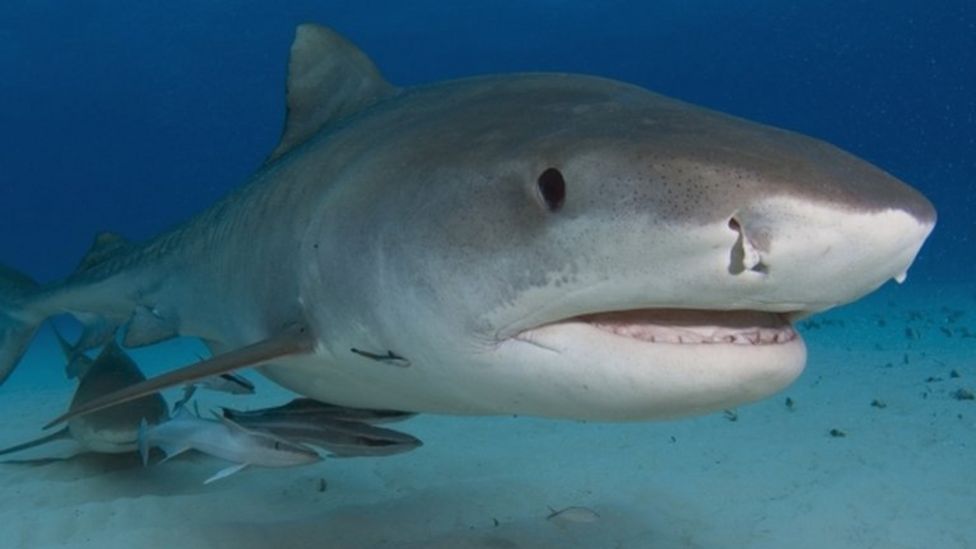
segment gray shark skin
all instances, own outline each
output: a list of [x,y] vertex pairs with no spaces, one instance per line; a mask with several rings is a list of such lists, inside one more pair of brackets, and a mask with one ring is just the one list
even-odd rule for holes
[[176,335],[203,338],[216,357],[106,397],[75,415],[207,375],[252,366],[277,383],[308,397],[346,407],[460,414],[520,414],[596,420],[631,420],[675,417],[733,406],[774,394],[798,376],[807,361],[805,347],[790,322],[862,297],[892,278],[901,281],[936,221],[935,209],[920,193],[879,169],[822,141],[682,103],[629,84],[590,76],[559,74],[492,75],[399,90],[385,81],[365,55],[329,29],[305,24],[298,28],[289,66],[288,117],[281,143],[250,182],[192,220],[144,244],[96,250],[68,280],[7,301],[2,311],[9,327],[0,329],[0,371],[10,372],[28,329],[50,315],[65,312],[124,326],[126,346],[147,345]]
[[[156,393],[89,414],[71,419],[67,425],[71,436],[89,451],[108,453],[123,453],[137,450],[138,423],[143,420],[152,426],[168,419],[168,407],[162,396]],[[105,346],[80,380],[69,408],[75,408],[95,398],[120,388],[143,381],[145,377],[132,358],[120,348],[114,340]]]
[[[128,453],[136,450],[140,419],[153,426],[168,419],[167,405],[160,394],[151,394],[116,406],[71,419],[64,428],[50,435],[0,450],[0,455],[10,454],[61,439],[73,439],[78,445],[81,452],[116,453]],[[106,345],[93,361],[84,355],[76,356],[73,348],[55,331],[68,365],[84,363],[70,407],[75,408],[97,397],[145,380],[144,376],[134,361],[113,341]]]

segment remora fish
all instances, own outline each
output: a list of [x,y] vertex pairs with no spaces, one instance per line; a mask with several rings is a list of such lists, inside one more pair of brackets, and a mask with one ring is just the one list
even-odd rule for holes
[[248,411],[226,410],[232,412],[231,418],[239,422],[245,422],[251,418],[259,418],[267,420],[295,421],[313,423],[325,420],[332,421],[362,422],[372,424],[392,423],[405,420],[415,416],[414,413],[391,410],[380,410],[343,407],[306,398],[296,398],[281,406]]
[[166,454],[164,461],[192,449],[235,463],[234,465],[219,471],[203,483],[207,484],[231,475],[250,465],[269,467],[288,467],[313,463],[321,459],[317,452],[303,445],[289,441],[271,434],[247,429],[226,418],[221,418],[217,421],[195,417],[184,406],[172,420],[151,427],[143,421],[139,431],[139,449],[144,465],[148,464],[149,447],[160,447]]
[[255,388],[251,382],[242,376],[231,373],[225,373],[214,376],[211,376],[192,383],[187,384],[184,388],[183,395],[173,406],[174,412],[180,409],[190,401],[198,388],[221,392],[236,395],[254,394]]
[[94,401],[50,424],[174,385],[249,366],[299,394],[343,406],[459,414],[521,414],[601,420],[664,418],[728,408],[773,394],[794,380],[806,364],[806,346],[791,326],[795,320],[858,299],[892,278],[901,281],[936,222],[935,208],[920,193],[880,169],[822,141],[693,106],[617,81],[583,75],[525,74],[482,76],[404,89],[389,84],[364,53],[329,29],[302,24],[292,46],[287,89],[287,118],[281,142],[249,183],[183,225],[142,244],[103,250],[98,245],[69,279],[3,302],[0,323],[0,374],[10,373],[40,322],[62,311],[122,326],[126,346],[146,345],[179,335],[203,338],[216,356]]
[[214,376],[208,377],[189,385],[190,387],[199,388],[236,395],[254,394],[255,388],[251,382],[242,376],[231,373],[224,373]]
[[282,413],[280,408],[243,412],[223,407],[223,416],[246,428],[267,432],[285,439],[325,449],[334,457],[375,457],[392,455],[414,450],[423,444],[420,440],[408,434],[393,430],[374,426],[364,422],[336,419],[308,413]]
[[[16,452],[61,439],[74,439],[84,451],[106,453],[124,453],[136,450],[140,417],[154,425],[167,419],[167,407],[164,399],[157,392],[123,404],[71,419],[66,427],[48,436],[0,450],[0,455]],[[80,380],[70,405],[71,410],[95,398],[142,381],[146,379],[132,359],[113,341],[107,344],[95,360],[75,353],[73,348],[55,331],[67,363],[79,367]]]

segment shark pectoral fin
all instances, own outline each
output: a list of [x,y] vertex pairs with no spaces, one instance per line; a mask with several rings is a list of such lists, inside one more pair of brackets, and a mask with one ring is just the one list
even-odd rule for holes
[[167,373],[104,395],[74,407],[46,425],[45,429],[73,418],[137,399],[172,387],[181,385],[211,376],[247,367],[256,366],[281,357],[311,353],[314,347],[314,339],[305,325],[294,324],[288,327],[278,334],[262,341],[247,346]]
[[17,452],[45,444],[49,442],[66,438],[71,438],[68,427],[65,427],[56,432],[46,436],[27,442],[0,450],[0,455],[4,455]]
[[204,481],[205,485],[221,479],[225,478],[238,472],[242,470],[249,465],[246,463],[241,463],[226,468],[219,471],[215,474],[209,478]]
[[152,308],[145,306],[139,306],[133,312],[124,329],[123,346],[131,348],[149,345],[173,338],[178,335],[179,321],[175,314],[171,312],[165,312],[157,308]]
[[158,463],[163,463],[177,456],[190,450],[191,448],[190,446],[186,446],[166,445],[161,444],[159,446],[165,454],[165,457]]

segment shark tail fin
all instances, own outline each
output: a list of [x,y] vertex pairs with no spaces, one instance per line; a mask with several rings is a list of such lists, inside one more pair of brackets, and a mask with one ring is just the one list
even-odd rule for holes
[[40,327],[48,317],[67,312],[76,318],[83,327],[81,338],[73,345],[64,344],[68,376],[83,374],[84,366],[82,352],[101,346],[113,339],[120,325],[120,320],[107,318],[97,310],[89,311],[72,305],[86,294],[84,284],[77,284],[77,279],[98,278],[98,270],[111,271],[111,262],[133,249],[122,237],[109,233],[102,233],[96,237],[94,242],[74,272],[64,283],[41,286],[28,276],[13,269],[0,265],[0,385],[8,378],[22,358]]
[[39,285],[28,276],[0,264],[0,385],[7,379],[21,359],[46,317],[32,312],[31,299],[39,290]]

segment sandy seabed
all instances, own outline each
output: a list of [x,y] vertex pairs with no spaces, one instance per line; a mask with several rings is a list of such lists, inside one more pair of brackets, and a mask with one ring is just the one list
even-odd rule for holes
[[[0,519],[3,547],[218,547],[537,548],[541,547],[644,548],[976,548],[976,400],[959,400],[959,388],[976,392],[976,285],[940,286],[908,283],[903,287],[887,287],[862,302],[820,315],[800,325],[811,354],[806,371],[790,389],[761,403],[694,419],[658,423],[603,424],[519,418],[468,418],[421,416],[395,426],[422,439],[426,446],[407,454],[382,458],[330,459],[308,467],[278,470],[254,468],[207,486],[202,481],[227,464],[201,454],[187,454],[164,464],[143,468],[136,455],[71,455],[73,445],[67,440],[13,456],[17,461],[0,464]],[[12,379],[0,389],[0,446],[37,437],[41,425],[64,410],[73,388],[63,377],[63,364],[51,335],[44,331]],[[258,395],[241,397],[209,393],[199,398],[202,409],[222,404],[247,409],[279,404],[291,398],[285,391],[246,372],[258,385]],[[133,353],[148,374],[191,362],[198,347],[194,342],[178,342]],[[547,520],[550,508],[587,507],[600,516],[589,522]]]

